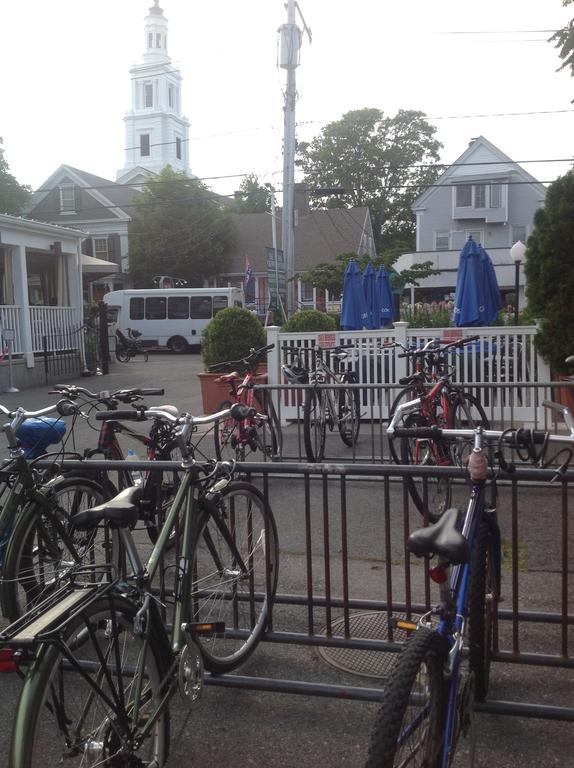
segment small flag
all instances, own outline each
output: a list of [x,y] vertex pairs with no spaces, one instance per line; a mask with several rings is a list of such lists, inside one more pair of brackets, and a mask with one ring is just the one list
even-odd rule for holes
[[247,255],[245,255],[244,288],[245,291],[249,290],[252,286],[253,280],[253,270]]

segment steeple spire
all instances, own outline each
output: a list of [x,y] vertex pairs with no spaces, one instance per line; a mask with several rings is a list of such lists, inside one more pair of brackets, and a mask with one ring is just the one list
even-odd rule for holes
[[166,63],[170,61],[167,51],[167,20],[162,9],[159,5],[159,0],[154,0],[154,5],[148,9],[148,14],[145,19],[144,30],[144,61],[147,63],[165,61]]

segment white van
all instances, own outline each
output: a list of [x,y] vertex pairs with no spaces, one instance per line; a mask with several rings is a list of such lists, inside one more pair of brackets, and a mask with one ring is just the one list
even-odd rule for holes
[[127,336],[134,331],[138,332],[138,338],[147,346],[166,347],[177,353],[185,352],[189,345],[200,345],[201,333],[207,324],[218,311],[229,306],[244,306],[244,295],[242,290],[237,288],[173,288],[171,289],[131,289],[115,291],[105,294],[102,299],[108,306],[110,316],[116,321],[111,325],[114,332],[117,328]]

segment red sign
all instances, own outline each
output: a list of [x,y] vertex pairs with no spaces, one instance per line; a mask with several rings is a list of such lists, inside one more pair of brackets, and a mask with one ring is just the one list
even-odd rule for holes
[[322,348],[332,348],[337,346],[337,333],[320,333],[318,336],[318,346]]

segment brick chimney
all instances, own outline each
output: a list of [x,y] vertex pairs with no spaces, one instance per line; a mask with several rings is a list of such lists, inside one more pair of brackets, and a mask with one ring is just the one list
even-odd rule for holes
[[299,219],[305,218],[310,213],[309,202],[309,191],[307,185],[304,183],[294,183],[294,211],[295,225]]

